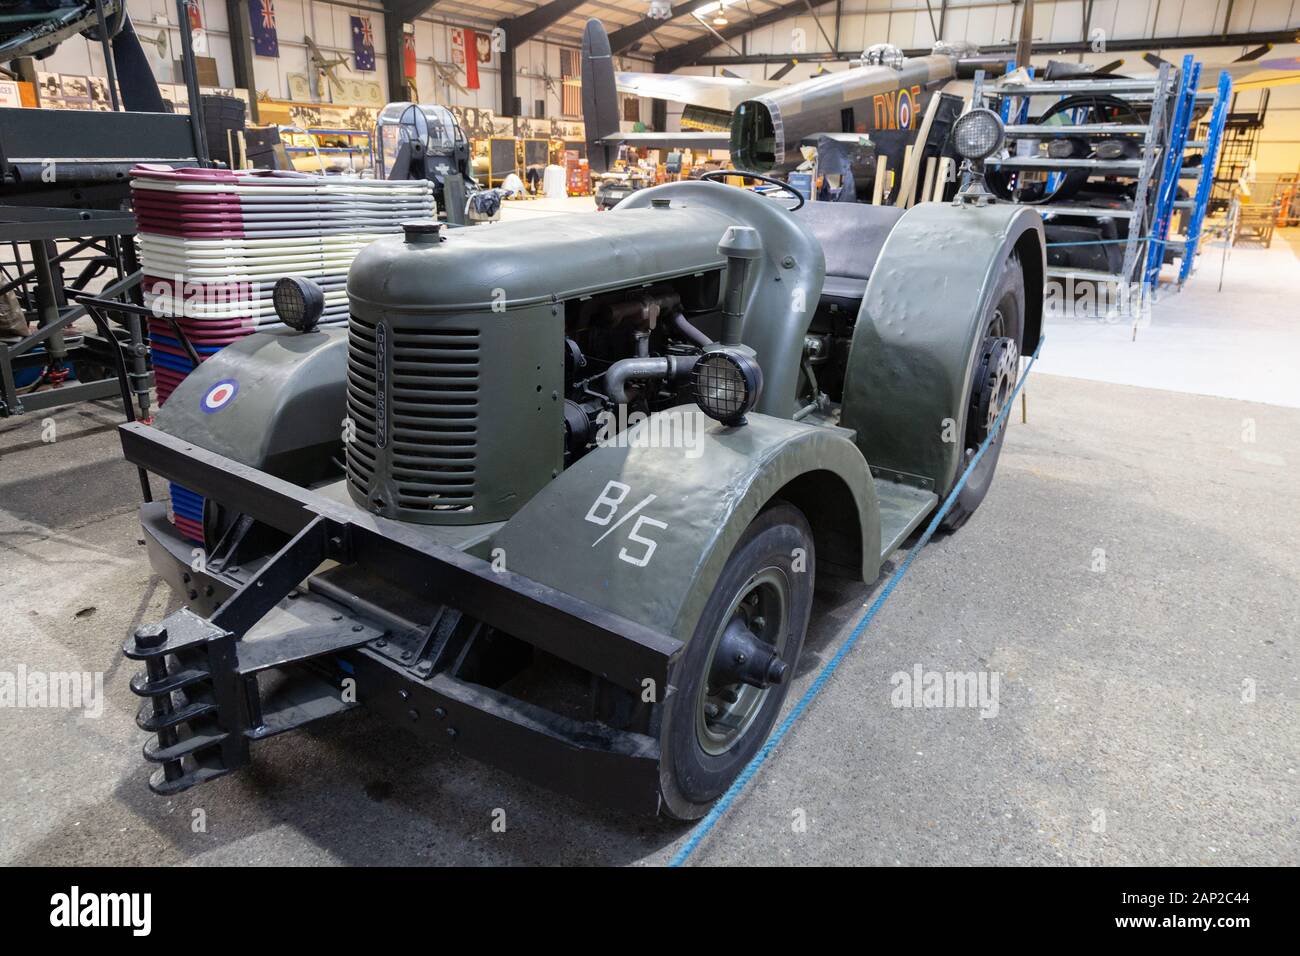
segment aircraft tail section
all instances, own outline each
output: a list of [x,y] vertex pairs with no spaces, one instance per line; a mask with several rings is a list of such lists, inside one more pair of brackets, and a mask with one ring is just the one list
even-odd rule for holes
[[609,145],[604,141],[606,137],[619,131],[619,105],[613,60],[607,34],[600,20],[588,19],[583,36],[581,68],[582,90],[582,107],[589,166],[592,172],[605,172],[609,166]]

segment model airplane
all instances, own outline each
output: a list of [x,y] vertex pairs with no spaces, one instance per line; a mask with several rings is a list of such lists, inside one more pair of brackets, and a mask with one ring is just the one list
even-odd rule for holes
[[336,68],[347,64],[347,57],[340,55],[326,56],[310,36],[304,36],[304,41],[307,47],[310,64],[309,76],[312,94],[317,101],[324,101],[328,90],[321,88],[321,78],[327,80],[330,85],[330,89],[341,88],[342,82],[335,72]]

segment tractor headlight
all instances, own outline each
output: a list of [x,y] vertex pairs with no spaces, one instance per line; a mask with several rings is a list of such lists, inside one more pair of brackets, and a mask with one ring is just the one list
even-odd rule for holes
[[990,156],[1001,147],[1004,137],[1004,128],[1000,117],[990,109],[978,108],[969,111],[958,118],[952,129],[952,137],[955,151],[966,160],[979,161]]
[[738,350],[720,349],[705,354],[696,362],[692,374],[692,385],[695,401],[706,414],[724,424],[733,426],[744,424],[744,416],[757,402],[762,386],[762,370],[754,359]]
[[287,325],[301,332],[309,332],[315,329],[323,312],[324,306],[324,292],[316,283],[306,278],[294,276],[286,276],[276,282],[273,292],[273,305],[276,315]]

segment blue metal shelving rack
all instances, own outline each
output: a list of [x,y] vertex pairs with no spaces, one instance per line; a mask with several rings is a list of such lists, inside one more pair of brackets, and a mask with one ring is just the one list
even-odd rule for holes
[[1222,70],[1219,77],[1215,101],[1211,111],[1205,143],[1203,157],[1179,270],[1178,287],[1181,288],[1189,276],[1194,263],[1213,185],[1215,169],[1232,92],[1232,82],[1230,74]]
[[1191,119],[1194,109],[1201,66],[1190,54],[1183,58],[1174,100],[1169,139],[1156,192],[1156,197],[1151,217],[1151,230],[1142,282],[1144,293],[1153,293],[1157,288],[1176,200]]
[[[1049,275],[1134,282],[1142,299],[1158,291],[1160,273],[1167,250],[1174,249],[1181,258],[1178,288],[1187,280],[1195,258],[1213,184],[1213,175],[1231,93],[1231,80],[1226,72],[1221,74],[1211,110],[1206,139],[1196,142],[1192,134],[1197,107],[1210,102],[1210,96],[1199,92],[1202,64],[1187,54],[1175,76],[1173,65],[1162,63],[1155,78],[1127,80],[1096,79],[1010,85],[1004,77],[987,84],[978,76],[973,98],[997,97],[1009,138],[1041,135],[1041,128],[1025,124],[1028,96],[1082,92],[1114,93],[1152,104],[1147,124],[1124,131],[1145,132],[1141,161],[1053,160],[1043,157],[1017,157],[989,161],[992,166],[1049,169],[1054,176],[1067,167],[1095,167],[1096,175],[1129,175],[1137,185],[1121,271],[1112,275],[1084,270],[1049,267]],[[1191,211],[1186,238],[1170,238],[1169,233],[1176,210]],[[1178,200],[1179,182],[1195,175],[1198,179],[1195,198]],[[1205,151],[1200,168],[1183,166],[1186,152],[1197,149]],[[1107,127],[1071,126],[1083,135],[1108,132]],[[1017,119],[1012,121],[1012,98],[1021,97]],[[1043,213],[1066,212],[1066,207],[1043,206]],[[1070,206],[1070,214],[1086,215],[1090,209]],[[1115,215],[1115,210],[1099,209],[1097,215]]]
[[985,98],[1000,98],[999,105],[1009,117],[1008,100],[1021,97],[1019,115],[1025,110],[1029,97],[1081,94],[1114,95],[1152,103],[1146,124],[1075,123],[1048,127],[1022,121],[1007,123],[1006,134],[1009,139],[1040,139],[1046,136],[1076,135],[1082,138],[1102,138],[1116,134],[1141,134],[1142,140],[1141,158],[1057,158],[1039,155],[1019,155],[1018,150],[1008,157],[988,159],[988,166],[1005,169],[1042,170],[1053,176],[1073,170],[1086,170],[1090,176],[1127,178],[1135,183],[1135,196],[1131,211],[1074,204],[1034,205],[1043,215],[1062,214],[1102,218],[1121,217],[1129,220],[1128,236],[1123,241],[1122,267],[1116,272],[1049,266],[1048,277],[1091,282],[1109,282],[1141,286],[1145,263],[1145,238],[1153,203],[1147,195],[1158,183],[1160,168],[1167,156],[1166,110],[1173,108],[1177,91],[1171,64],[1161,63],[1155,76],[1127,78],[1092,77],[1050,81],[1009,82],[1007,77],[986,84],[977,79],[972,96],[982,104]]

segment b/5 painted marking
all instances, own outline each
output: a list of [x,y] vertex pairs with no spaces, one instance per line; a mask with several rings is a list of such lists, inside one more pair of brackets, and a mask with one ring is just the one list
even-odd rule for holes
[[646,567],[656,551],[658,542],[641,534],[646,528],[668,529],[666,522],[639,513],[658,497],[652,493],[614,520],[619,508],[631,492],[630,485],[611,479],[595,500],[585,516],[585,520],[607,529],[592,544],[593,548],[633,517],[637,519],[628,534],[627,542],[641,546],[644,550],[640,555],[633,555],[626,546],[621,548],[618,555],[619,559],[638,567]]

